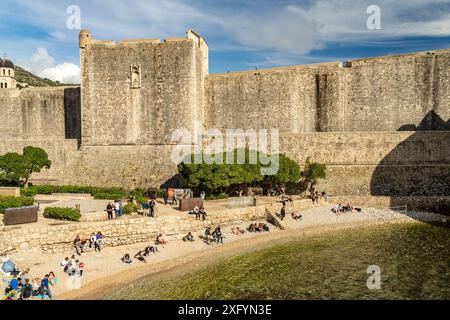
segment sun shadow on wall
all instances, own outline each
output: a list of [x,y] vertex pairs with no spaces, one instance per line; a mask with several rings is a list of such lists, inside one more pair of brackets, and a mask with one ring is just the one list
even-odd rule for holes
[[437,197],[450,196],[450,119],[446,122],[432,110],[427,115],[418,126],[412,125],[404,125],[398,131],[415,131],[410,136],[399,144],[378,164],[371,178],[371,196],[388,196],[392,207],[408,204],[410,208],[433,211],[443,213],[450,213],[450,204],[448,200],[434,198]]

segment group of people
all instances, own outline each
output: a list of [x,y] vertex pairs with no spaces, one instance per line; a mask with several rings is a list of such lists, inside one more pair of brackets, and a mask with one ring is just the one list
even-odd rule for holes
[[276,186],[278,187],[273,187],[268,191],[268,195],[273,197],[284,196],[285,194],[285,188],[282,186]]
[[320,204],[320,200],[322,199],[326,202],[328,202],[329,197],[327,193],[324,190],[320,195],[318,191],[312,191],[309,197],[315,205],[316,204]]
[[223,242],[224,236],[220,225],[219,225],[213,230],[215,231],[210,231],[213,229],[209,226],[207,227],[204,233],[204,235],[203,239],[205,243],[209,245],[210,244],[216,243],[217,244],[223,244]]
[[[158,248],[158,246],[162,246],[163,247],[168,243],[164,238],[162,234],[160,234],[156,237],[155,244],[153,245],[151,244],[145,248],[146,249],[141,250],[134,255],[134,258],[141,262],[146,263],[147,263],[146,257],[147,258],[149,258],[151,254],[156,254],[160,252]],[[122,263],[131,264],[132,262],[131,256],[127,253],[121,258]]]
[[190,212],[190,214],[194,214],[196,220],[200,220],[205,221],[207,216],[207,214],[203,206],[203,204],[200,208],[197,206],[194,207],[193,211]]
[[122,200],[115,200],[113,205],[110,201],[107,205],[106,209],[109,221],[114,219],[114,213],[116,219],[123,216],[124,212],[124,208]]
[[28,269],[18,275],[13,275],[11,280],[5,280],[9,283],[4,292],[4,296],[2,300],[30,300],[34,298],[39,299],[54,299],[53,287],[55,287],[57,283],[57,279],[55,275],[52,271],[45,275],[42,279],[38,278],[30,279],[28,276]]
[[63,260],[61,261],[60,265],[62,268],[64,273],[66,273],[69,277],[73,276],[77,276],[81,277],[83,275],[84,267],[85,269],[85,264],[77,259],[76,259],[75,255],[72,255],[70,259],[67,257]]
[[247,229],[248,231],[253,233],[256,232],[269,232],[270,230],[269,226],[267,224],[263,223],[252,223]]
[[155,214],[155,211],[156,203],[154,199],[152,199],[147,202],[145,202],[141,204],[145,214],[149,217],[150,217],[154,218]]
[[104,237],[102,233],[100,231],[96,233],[95,232],[91,234],[89,240],[81,240],[80,236],[78,234],[76,237],[74,241],[73,242],[74,247],[77,255],[81,255],[82,253],[86,251],[86,246],[89,246],[90,249],[94,248],[94,250],[100,252],[103,246],[103,241]]
[[362,212],[362,209],[360,208],[355,207],[348,204],[343,206],[344,205],[339,204],[337,205],[336,205],[330,210],[334,213],[337,214],[349,213],[358,212]]

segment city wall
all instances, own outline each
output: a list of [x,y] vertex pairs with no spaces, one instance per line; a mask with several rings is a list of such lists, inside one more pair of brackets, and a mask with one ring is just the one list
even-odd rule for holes
[[320,132],[396,131],[435,130],[450,130],[450,50],[436,51],[349,61],[343,64],[332,63],[221,74],[207,76],[205,84],[206,96],[205,123],[208,128],[220,128],[265,129],[276,128],[285,133]]
[[212,75],[208,75],[208,45],[204,39],[190,30],[184,39],[142,39],[117,42],[94,40],[88,30],[80,32],[81,88],[51,88],[5,89],[0,91],[0,154],[12,151],[20,152],[24,146],[31,145],[44,148],[53,162],[52,168],[32,176],[32,182],[59,184],[114,185],[128,188],[158,186],[176,174],[176,165],[171,162],[172,145],[170,138],[173,130],[185,127],[193,133],[198,129],[194,125],[198,120],[204,128],[233,129],[279,129],[282,134],[280,150],[303,165],[307,157],[327,165],[329,177],[318,187],[334,194],[370,194],[382,196],[431,195],[449,195],[450,167],[450,127],[450,50],[437,51],[350,61],[345,63],[332,63]]

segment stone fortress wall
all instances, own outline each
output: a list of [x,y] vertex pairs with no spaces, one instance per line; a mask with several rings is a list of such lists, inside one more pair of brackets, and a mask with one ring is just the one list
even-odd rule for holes
[[[381,131],[414,130],[431,111],[447,122],[450,118],[450,50],[428,52],[349,61],[345,64],[339,63],[328,63],[312,65],[211,75],[206,78],[206,100],[205,119],[207,127],[220,128],[279,128],[281,132],[291,133],[314,132]],[[433,128],[433,123],[422,124],[424,128]]]
[[140,39],[117,42],[94,40],[88,30],[80,32],[81,88],[0,89],[0,153],[20,151],[26,144],[46,148],[54,164],[50,170],[34,175],[32,180],[38,183],[104,185],[118,185],[130,188],[141,186],[158,186],[176,173],[176,165],[169,160],[173,147],[170,138],[173,131],[183,127],[195,133],[195,122],[203,123],[203,128],[279,129],[281,133],[281,150],[302,164],[308,156],[329,166],[329,178],[321,185],[333,194],[416,195],[450,195],[450,165],[450,50],[446,50],[333,63],[208,75],[208,46],[205,40],[190,30],[184,39]]

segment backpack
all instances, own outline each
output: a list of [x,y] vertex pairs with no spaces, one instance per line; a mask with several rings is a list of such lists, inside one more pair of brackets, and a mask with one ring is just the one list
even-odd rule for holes
[[31,297],[33,293],[33,289],[31,285],[30,284],[26,284],[24,287],[24,288],[22,296],[25,298],[29,298]]

